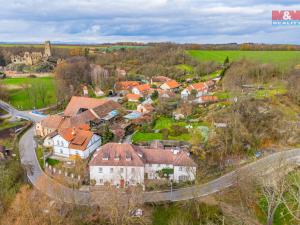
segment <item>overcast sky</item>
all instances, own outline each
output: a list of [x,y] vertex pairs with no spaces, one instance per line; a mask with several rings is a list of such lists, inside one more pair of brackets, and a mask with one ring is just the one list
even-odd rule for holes
[[287,9],[300,10],[300,0],[294,0],[165,0],[21,0],[0,0],[1,9],[0,16],[0,42],[41,42],[45,40],[56,42],[98,43],[124,41],[135,41],[146,42],[169,41],[184,43],[190,42],[197,43],[261,42],[268,43],[287,43],[300,44],[300,26],[272,26],[271,15],[271,10],[282,10]]

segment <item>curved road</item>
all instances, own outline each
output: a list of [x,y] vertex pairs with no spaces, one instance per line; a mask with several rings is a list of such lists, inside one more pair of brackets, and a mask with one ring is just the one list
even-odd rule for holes
[[[217,179],[202,185],[195,185],[191,187],[183,188],[171,191],[159,192],[143,192],[141,202],[147,202],[180,201],[205,196],[217,192],[233,185],[240,179],[245,179],[249,175],[262,175],[273,171],[280,166],[297,164],[300,160],[300,148],[286,151],[273,154],[249,164],[235,171],[229,173]],[[69,203],[74,203],[83,205],[87,205],[95,203],[95,197],[100,196],[105,196],[105,192],[98,191],[94,192],[86,191],[74,190],[58,183],[44,173],[40,166],[35,152],[36,144],[33,138],[34,136],[34,128],[30,128],[21,138],[19,144],[21,161],[27,170],[27,176],[31,183],[39,190],[54,199]],[[33,115],[28,112],[21,112],[13,108],[7,104],[0,101],[0,107],[6,110],[14,116],[20,116],[34,122],[41,120],[41,117]]]

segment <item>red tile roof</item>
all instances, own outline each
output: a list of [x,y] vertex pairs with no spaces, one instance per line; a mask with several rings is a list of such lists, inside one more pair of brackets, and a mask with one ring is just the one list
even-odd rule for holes
[[151,88],[149,84],[143,84],[135,87],[137,88],[137,89],[142,92],[150,90]]
[[166,82],[170,80],[171,80],[171,79],[165,76],[156,76],[152,78],[152,81],[155,82],[162,82],[160,83]]
[[129,100],[139,100],[141,97],[141,95],[137,94],[132,94],[130,93],[126,95],[126,98]]
[[58,133],[61,136],[67,141],[71,143],[69,143],[69,148],[71,149],[82,150],[82,151],[86,150],[87,146],[91,139],[94,134],[93,133],[93,132],[86,130],[81,129],[86,127],[77,128],[71,127],[73,128],[68,128],[59,130]]
[[169,80],[171,81],[167,81],[165,84],[168,86],[169,86],[170,89],[178,88],[180,85],[177,81],[173,80]]
[[[101,146],[99,150],[95,153],[92,159],[89,164],[93,166],[97,165],[108,166],[139,166],[143,168],[144,164],[143,160],[139,157],[134,145],[129,144],[113,143],[108,143],[102,146]],[[109,160],[105,160],[106,156]],[[127,157],[128,159],[125,158]]]
[[217,96],[209,95],[207,95],[205,96],[198,97],[204,102],[214,102],[218,100]]
[[57,129],[58,129],[64,118],[62,116],[56,115],[51,115],[47,117],[41,121],[42,128],[43,127]]
[[73,116],[77,115],[78,111],[81,109],[92,109],[103,105],[112,100],[106,99],[98,99],[94,98],[84,97],[73,96],[70,101],[65,110],[64,113],[65,116]]
[[196,167],[197,166],[193,160],[188,156],[186,152],[182,151],[176,154],[174,154],[172,150],[161,149],[157,149],[141,148],[142,153],[143,151],[143,156],[146,162],[150,164],[171,164],[175,166],[192,166]]
[[[95,154],[89,165],[94,166],[144,166],[146,163],[151,164],[171,164],[175,166],[191,166],[195,167],[197,166],[194,161],[190,158],[186,152],[181,151],[175,155],[172,150],[160,149],[155,149],[145,148],[137,146],[130,144],[112,143],[108,143],[101,147]],[[130,155],[132,160],[126,160],[126,156]],[[106,161],[105,158],[109,158]],[[118,157],[118,160],[114,159]]]
[[194,89],[198,91],[208,90],[206,89],[208,89],[207,85],[203,82],[199,82],[201,83],[196,83],[189,86],[188,88],[190,91]]
[[117,82],[115,86],[116,89],[119,90],[130,90],[134,87],[140,85],[139,82],[135,81],[120,81],[122,82]]

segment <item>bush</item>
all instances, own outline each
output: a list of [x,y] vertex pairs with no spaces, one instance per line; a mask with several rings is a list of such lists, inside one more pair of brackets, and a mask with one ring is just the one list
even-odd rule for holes
[[147,124],[143,124],[141,128],[140,127],[140,132],[145,133],[151,133],[152,132],[152,128],[151,125]]
[[188,129],[184,127],[177,125],[172,125],[171,128],[171,135],[174,136],[178,136],[183,134],[187,134],[188,133]]
[[164,140],[168,140],[169,134],[169,130],[165,128],[163,130],[162,128],[160,132],[162,133],[162,137]]

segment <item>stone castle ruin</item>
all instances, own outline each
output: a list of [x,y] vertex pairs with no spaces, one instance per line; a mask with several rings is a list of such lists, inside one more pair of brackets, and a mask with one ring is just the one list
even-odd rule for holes
[[40,52],[25,52],[23,56],[17,55],[12,55],[11,58],[11,62],[15,64],[21,64],[30,65],[34,65],[39,63],[48,61],[49,57],[51,57],[52,56],[51,51],[51,46],[50,41],[46,41],[44,45],[44,54]]

